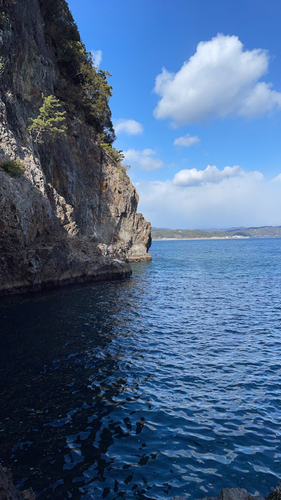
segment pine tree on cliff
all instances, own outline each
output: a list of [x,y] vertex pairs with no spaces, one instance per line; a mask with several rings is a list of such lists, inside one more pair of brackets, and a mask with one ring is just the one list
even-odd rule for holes
[[39,114],[36,119],[30,118],[31,123],[27,129],[31,134],[34,138],[34,143],[42,143],[45,135],[47,135],[54,138],[66,132],[67,127],[64,124],[66,111],[60,111],[61,106],[59,100],[52,95],[46,97],[42,94],[43,102],[42,106],[39,111]]

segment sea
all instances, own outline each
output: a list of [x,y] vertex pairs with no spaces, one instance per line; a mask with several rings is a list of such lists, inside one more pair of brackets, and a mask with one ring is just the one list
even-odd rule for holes
[[281,483],[281,238],[271,239],[193,240],[181,241],[154,241],[151,250],[153,261],[134,264],[132,277],[122,281],[81,284],[37,293],[0,298],[0,462],[13,471],[14,481],[22,491],[31,486],[40,500],[51,499],[97,500],[102,499],[199,500],[207,496],[218,496],[223,487],[244,487],[252,494],[268,495],[272,489]]

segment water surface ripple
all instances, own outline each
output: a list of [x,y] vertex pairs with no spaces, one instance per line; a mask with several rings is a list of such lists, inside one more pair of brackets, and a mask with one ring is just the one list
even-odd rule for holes
[[281,309],[281,239],[253,240],[175,241],[152,243],[153,262],[134,265],[134,276],[126,281],[80,285],[42,293],[1,299],[0,308],[1,346],[0,380],[1,392],[0,421],[0,458],[6,466],[10,466],[21,488],[32,486],[40,499],[161,499],[181,497],[195,499],[218,494],[222,487],[246,487],[249,492],[265,495],[280,482],[281,432],[281,340],[280,331]]

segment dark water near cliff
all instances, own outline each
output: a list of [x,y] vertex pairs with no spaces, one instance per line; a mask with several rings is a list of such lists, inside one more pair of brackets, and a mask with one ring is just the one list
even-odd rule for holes
[[281,239],[235,240],[153,242],[153,262],[134,265],[134,278],[121,282],[81,285],[33,295],[4,298],[0,304],[1,347],[0,374],[1,397],[0,410],[0,459],[13,469],[15,478],[23,489],[32,485],[40,499],[160,499],[180,497],[195,499],[218,494],[222,486],[245,487],[252,493],[268,494],[271,488],[281,482]]

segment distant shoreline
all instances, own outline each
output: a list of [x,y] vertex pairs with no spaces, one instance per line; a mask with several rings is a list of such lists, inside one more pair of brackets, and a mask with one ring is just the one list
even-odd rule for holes
[[281,226],[264,226],[260,227],[242,227],[219,230],[215,229],[211,230],[205,230],[167,229],[153,228],[151,233],[153,241],[184,240],[192,240],[205,239],[209,240],[216,239],[237,239],[260,238],[276,238],[281,237]]
[[225,237],[207,237],[187,238],[152,238],[152,241],[180,241],[199,240],[222,240],[241,239],[247,239],[254,238],[256,237],[244,236],[227,236]]

